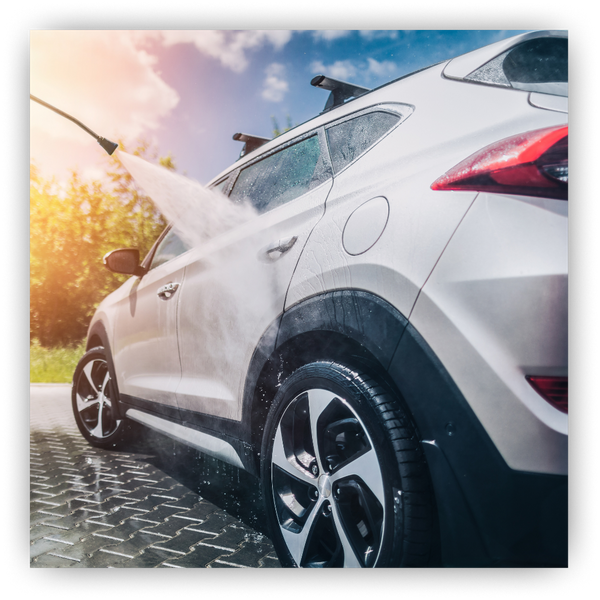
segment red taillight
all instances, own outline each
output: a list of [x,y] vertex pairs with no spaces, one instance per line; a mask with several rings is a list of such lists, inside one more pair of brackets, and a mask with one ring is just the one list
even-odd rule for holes
[[559,126],[522,133],[496,142],[475,153],[451,169],[431,185],[432,190],[470,190],[509,194],[534,196],[567,200],[568,196],[568,126]]
[[527,380],[536,391],[547,401],[553,406],[562,412],[568,413],[568,377],[527,376],[525,376]]

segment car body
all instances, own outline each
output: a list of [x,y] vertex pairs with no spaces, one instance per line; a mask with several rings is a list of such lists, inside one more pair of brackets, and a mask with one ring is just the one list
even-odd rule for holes
[[[101,303],[88,328],[88,350],[74,378],[74,409],[81,430],[92,443],[112,445],[127,418],[150,427],[262,478],[276,547],[283,563],[290,566],[414,566],[567,565],[567,384],[568,260],[566,32],[544,31],[524,34],[433,66],[347,100],[249,152],[208,184],[236,202],[250,198],[258,214],[191,249],[168,227],[141,265],[114,266],[132,257],[122,250],[105,259],[110,268],[135,275]],[[85,387],[84,372],[97,392]],[[410,487],[414,472],[421,484]]]

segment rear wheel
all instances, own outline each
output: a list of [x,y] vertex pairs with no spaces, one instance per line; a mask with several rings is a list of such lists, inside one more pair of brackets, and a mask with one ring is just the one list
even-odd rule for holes
[[296,370],[279,389],[266,422],[261,469],[264,497],[274,544],[283,566],[316,567],[378,567],[427,565],[431,552],[433,532],[433,507],[427,468],[413,425],[395,397],[384,387],[365,374],[351,370],[337,363],[315,362]]
[[83,436],[92,444],[99,447],[108,448],[113,447],[123,440],[127,422],[119,416],[116,406],[118,395],[115,383],[111,377],[104,348],[97,347],[87,351],[78,364],[74,373],[72,391],[72,406],[76,423]]

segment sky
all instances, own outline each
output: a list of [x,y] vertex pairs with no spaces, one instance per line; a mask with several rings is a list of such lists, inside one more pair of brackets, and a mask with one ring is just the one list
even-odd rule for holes
[[[522,32],[514,30],[270,30],[35,30],[30,32],[30,93],[78,119],[103,138],[124,142],[126,149],[135,148],[141,139],[150,143],[160,156],[172,155],[179,172],[204,184],[236,160],[243,145],[231,138],[236,131],[272,138],[274,118],[281,129],[304,122],[322,111],[329,93],[310,86],[310,79],[321,73],[371,89],[411,72]],[[73,123],[30,100],[30,158],[44,177],[65,181],[73,169],[85,178],[98,178],[106,170],[107,156],[94,139]]]

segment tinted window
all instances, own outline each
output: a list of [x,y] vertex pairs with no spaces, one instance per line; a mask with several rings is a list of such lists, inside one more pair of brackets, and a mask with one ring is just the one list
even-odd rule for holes
[[321,155],[319,137],[315,135],[271,155],[260,161],[249,166],[241,171],[230,195],[233,200],[249,200],[259,212],[265,212],[283,204],[307,192],[326,180],[332,175]]
[[524,42],[498,56],[467,76],[467,80],[483,83],[508,87],[528,91],[547,93],[568,96],[568,43],[566,38],[539,38]]
[[400,117],[389,113],[377,111],[369,113],[343,122],[327,129],[327,135],[334,173],[338,172],[357,158],[382,137],[399,121]]
[[563,39],[542,38],[528,41],[521,44],[509,52],[503,63],[503,70],[508,80],[512,83],[516,82],[527,83],[562,82],[568,82],[568,63],[567,40]]
[[150,267],[152,269],[157,267],[178,256],[188,250],[189,248],[176,234],[172,228],[160,242],[154,254]]

